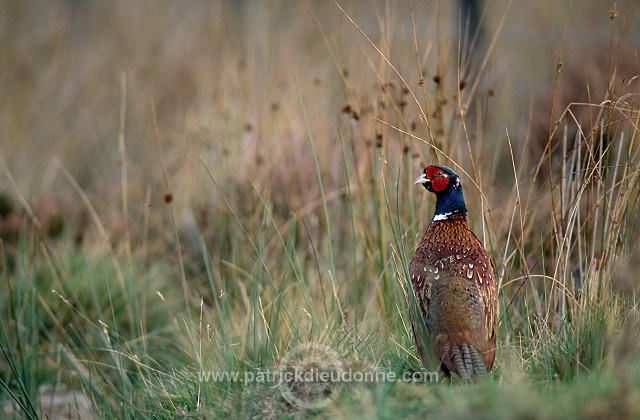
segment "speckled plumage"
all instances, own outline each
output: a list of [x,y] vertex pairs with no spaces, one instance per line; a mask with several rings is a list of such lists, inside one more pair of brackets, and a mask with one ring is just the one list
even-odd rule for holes
[[[468,227],[464,202],[458,176],[448,168],[440,166],[429,166],[419,180],[427,190],[435,193],[437,197],[436,214],[424,234],[410,263],[410,275],[422,318],[427,327],[435,353],[445,373],[453,372],[465,380],[482,375],[493,366],[495,355],[497,308],[497,284],[494,266],[486,250],[473,232]],[[413,319],[414,339],[423,362],[427,365],[427,360],[424,337],[420,337],[416,323],[423,321]],[[447,180],[431,185],[437,175],[443,175]],[[451,194],[460,194],[454,199],[450,198]]]

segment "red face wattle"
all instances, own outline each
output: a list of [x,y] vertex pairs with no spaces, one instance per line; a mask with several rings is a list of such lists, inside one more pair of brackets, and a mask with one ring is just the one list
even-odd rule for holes
[[431,180],[431,189],[435,192],[441,192],[447,187],[448,183],[448,175],[442,169],[435,166],[429,166],[425,171],[426,178]]

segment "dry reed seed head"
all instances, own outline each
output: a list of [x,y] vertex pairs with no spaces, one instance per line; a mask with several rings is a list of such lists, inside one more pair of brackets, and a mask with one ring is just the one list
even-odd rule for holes
[[425,85],[425,83],[426,83],[424,78],[421,77],[419,80],[418,84],[420,85],[418,86],[422,86],[421,87]]
[[562,62],[558,62],[556,69],[556,72],[560,72],[564,68],[564,64]]
[[384,83],[382,83],[380,87],[383,92],[386,92],[390,90],[395,90],[397,87],[397,82],[394,80]]
[[14,205],[12,200],[9,195],[3,192],[0,192],[0,218],[3,218],[7,216],[11,213],[13,212],[15,206]]
[[164,199],[165,203],[169,204],[170,203],[173,201],[173,195],[171,193],[167,193],[164,195]]

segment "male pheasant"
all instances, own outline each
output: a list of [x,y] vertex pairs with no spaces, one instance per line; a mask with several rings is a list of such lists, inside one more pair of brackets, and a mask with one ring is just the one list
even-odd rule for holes
[[[453,372],[466,381],[483,375],[492,368],[495,356],[497,309],[497,282],[494,266],[485,248],[468,226],[466,218],[467,212],[459,177],[449,167],[433,165],[427,167],[415,182],[436,195],[435,213],[416,250],[415,254],[410,263],[411,280],[419,308],[412,315],[412,324],[414,339],[423,364],[427,366],[431,349],[425,347],[431,345],[444,373],[448,376]],[[424,331],[425,324],[428,332]]]

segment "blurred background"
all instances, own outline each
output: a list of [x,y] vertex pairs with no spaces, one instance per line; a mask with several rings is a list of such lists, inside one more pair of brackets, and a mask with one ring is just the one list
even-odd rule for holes
[[[463,166],[479,182],[484,175],[496,187],[485,191],[489,206],[504,199],[514,185],[507,133],[524,184],[539,177],[540,168],[561,163],[561,141],[548,142],[551,131],[557,138],[566,120],[597,128],[599,108],[576,105],[569,114],[564,112],[569,103],[596,104],[637,90],[640,4],[632,1],[531,2],[489,1],[342,2],[268,1],[118,2],[53,1],[44,5],[37,2],[4,2],[0,7],[1,39],[0,156],[4,171],[0,188],[3,218],[0,233],[16,237],[26,214],[39,215],[40,231],[74,238],[75,243],[96,244],[85,237],[108,236],[114,245],[136,239],[146,252],[164,250],[162,237],[171,239],[164,196],[171,193],[177,227],[198,252],[201,233],[219,249],[225,248],[216,231],[227,231],[226,207],[214,190],[207,168],[245,220],[256,222],[256,209],[261,207],[253,188],[268,197],[278,222],[285,223],[298,211],[309,214],[308,228],[317,234],[323,216],[309,135],[313,137],[326,191],[341,195],[346,187],[342,147],[349,151],[347,168],[356,171],[355,181],[369,183],[379,175],[375,166],[384,159],[394,169],[403,162],[411,175],[440,157],[430,143]],[[86,194],[104,228],[96,229],[76,189]],[[396,69],[397,74],[358,30],[359,27]],[[467,187],[468,200],[479,201],[478,192]],[[417,137],[411,139],[378,119]],[[465,125],[461,124],[460,109],[465,111]]]
[[[382,115],[378,105],[381,84],[392,82],[398,96],[402,89],[419,89],[419,69],[409,3],[340,1],[340,5],[400,71],[409,86],[403,84],[333,2],[271,0],[267,1],[120,2],[62,1],[46,2],[4,2],[0,7],[2,49],[0,73],[2,88],[0,157],[24,194],[36,197],[45,192],[62,193],[70,188],[59,168],[66,168],[99,205],[98,212],[109,212],[119,187],[118,138],[122,123],[129,169],[128,179],[132,203],[141,210],[148,187],[153,205],[161,205],[164,194],[158,140],[162,148],[172,191],[180,211],[213,197],[202,189],[210,187],[199,163],[200,156],[227,182],[285,183],[282,200],[292,200],[289,211],[302,205],[309,178],[293,176],[309,168],[310,158],[298,94],[306,109],[312,134],[321,150],[329,154],[339,129],[347,129],[340,110],[348,105],[362,116],[356,124],[364,141],[371,141],[373,131],[397,138],[398,134],[371,119]],[[468,118],[468,128],[474,133],[482,122],[483,140],[503,139],[508,128],[515,148],[535,152],[532,162],[542,154],[549,125],[548,117],[558,56],[564,65],[560,85],[568,92],[554,108],[559,116],[569,100],[588,102],[584,94],[588,83],[594,101],[602,100],[613,63],[617,64],[617,81],[624,87],[638,70],[637,46],[640,41],[639,4],[633,1],[615,2],[619,19],[610,20],[614,2],[514,2],[495,0],[476,4],[479,13],[462,16],[459,1],[413,1],[415,37],[428,99],[439,98],[444,112],[450,112],[458,86],[458,61],[470,73],[483,66],[480,84],[470,77],[462,95],[469,104],[488,101],[478,119]],[[422,139],[427,137],[413,99],[404,101],[407,122]],[[453,141],[454,132],[434,133],[441,142]],[[457,41],[466,34],[473,49]],[[435,75],[442,77],[442,88],[432,81]],[[483,29],[474,39],[473,24]],[[609,60],[612,44],[618,60]],[[413,150],[421,147],[413,140],[407,145]],[[541,137],[527,141],[527,133]]]

